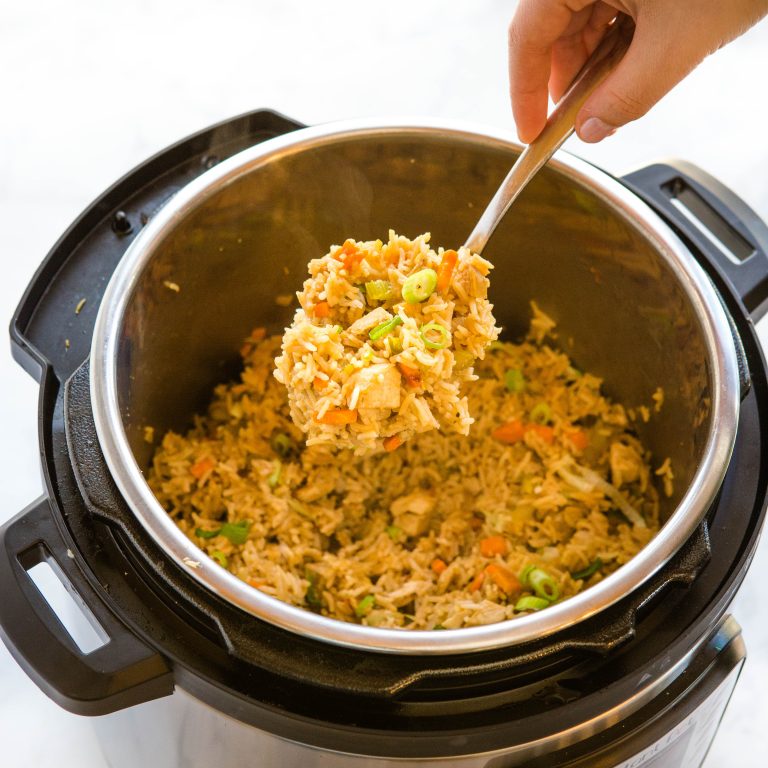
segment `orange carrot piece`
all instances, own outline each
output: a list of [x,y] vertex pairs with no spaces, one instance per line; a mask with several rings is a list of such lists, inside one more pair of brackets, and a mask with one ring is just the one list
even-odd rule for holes
[[582,451],[589,445],[589,436],[582,430],[575,430],[568,433],[567,438],[577,450]]
[[324,379],[320,377],[315,377],[313,380],[313,386],[315,390],[322,390],[326,386],[328,382]]
[[392,452],[398,448],[403,442],[402,438],[398,435],[393,435],[384,439],[383,444],[384,449],[388,452]]
[[248,579],[247,583],[254,588],[258,589],[263,586],[264,586],[265,582],[252,579]]
[[190,472],[196,479],[200,480],[204,475],[215,467],[215,461],[209,457],[205,457],[194,464],[190,468]]
[[518,578],[507,568],[497,563],[491,563],[485,569],[485,571],[498,587],[508,595],[521,591],[522,586]]
[[470,592],[474,592],[480,589],[485,579],[485,574],[482,570],[470,583],[468,587]]
[[534,432],[545,442],[551,445],[554,441],[555,434],[553,428],[545,425],[533,424],[529,424],[528,429]]
[[445,571],[448,565],[440,558],[435,558],[431,563],[431,569],[435,574],[439,575]]
[[317,303],[314,307],[313,313],[315,317],[322,318],[327,318],[330,314],[330,307],[327,301],[322,301]]
[[524,437],[526,429],[523,423],[519,420],[511,420],[499,426],[491,433],[493,438],[505,444],[514,444],[521,441]]
[[482,539],[479,543],[480,553],[485,557],[492,557],[496,555],[502,555],[506,554],[508,549],[506,539],[502,536],[496,535]]
[[437,271],[438,276],[437,283],[437,288],[438,292],[443,293],[447,290],[450,285],[452,275],[458,259],[458,253],[454,250],[448,250],[443,253],[442,260]]
[[355,410],[340,408],[327,410],[320,418],[316,417],[315,421],[319,423],[338,426],[349,424],[356,422],[358,417],[358,412]]
[[421,385],[421,373],[419,369],[411,367],[402,363],[398,363],[398,368],[400,371],[408,386],[415,387]]

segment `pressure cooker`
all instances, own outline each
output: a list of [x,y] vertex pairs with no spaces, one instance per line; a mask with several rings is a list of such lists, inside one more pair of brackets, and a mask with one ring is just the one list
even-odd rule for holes
[[[557,321],[559,343],[579,365],[601,376],[607,393],[626,404],[647,403],[658,386],[665,392],[664,408],[637,431],[656,457],[671,457],[676,491],[662,506],[663,527],[653,541],[625,566],[575,597],[533,615],[485,627],[411,632],[343,623],[275,600],[211,564],[160,507],[143,478],[153,456],[145,431],[185,430],[216,384],[237,377],[239,343],[257,325],[279,334],[293,311],[277,298],[299,288],[309,261],[338,241],[431,231],[434,244],[459,245],[521,149],[508,135],[471,125],[362,120],[307,128],[271,111],[261,110],[213,126],[163,151],[114,184],[78,218],[53,248],[30,284],[11,322],[12,349],[18,362],[40,382],[39,435],[45,494],[0,529],[0,636],[32,680],[63,708],[92,717],[109,765],[403,766],[435,763],[454,766],[701,766],[746,657],[740,627],[727,611],[753,557],[765,512],[768,382],[754,323],[768,308],[768,228],[739,198],[700,169],[679,161],[653,165],[618,179],[566,153],[558,153],[515,204],[483,253],[494,263],[491,298],[507,339],[522,333],[531,298]],[[98,640],[86,649],[73,638],[30,574],[45,563],[75,599]]]

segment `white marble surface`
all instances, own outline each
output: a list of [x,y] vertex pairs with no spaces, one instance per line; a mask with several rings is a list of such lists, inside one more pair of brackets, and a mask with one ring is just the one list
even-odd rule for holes
[[[94,197],[132,166],[171,142],[216,120],[265,105],[308,123],[355,116],[396,114],[469,119],[502,128],[512,127],[506,92],[505,34],[512,3],[502,0],[449,3],[432,0],[366,3],[337,0],[226,0],[216,3],[193,0],[67,0],[0,0],[0,249],[4,277],[0,284],[0,311],[6,322],[39,262],[66,226]],[[617,173],[665,156],[680,156],[699,164],[731,186],[764,217],[768,217],[768,143],[765,139],[768,103],[760,92],[768,66],[768,24],[764,23],[709,60],[652,113],[597,148],[571,141],[570,150]],[[104,764],[87,720],[67,714],[41,695],[0,645],[0,766],[18,768],[54,764],[61,768],[103,768]],[[764,594],[768,577],[768,543],[764,541],[733,610],[744,629],[750,657],[707,764],[706,768],[757,768],[765,765],[768,748],[768,611]],[[4,352],[0,357],[0,464],[3,468],[1,522],[39,495],[35,383]]]

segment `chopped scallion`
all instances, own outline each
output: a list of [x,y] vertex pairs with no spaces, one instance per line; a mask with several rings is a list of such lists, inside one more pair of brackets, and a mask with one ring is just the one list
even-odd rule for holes
[[537,424],[544,425],[552,421],[552,412],[550,406],[546,403],[540,402],[531,409],[530,414],[530,420]]
[[358,618],[362,618],[370,612],[375,603],[375,595],[369,594],[360,600],[355,608],[355,613]]
[[571,573],[571,577],[576,580],[582,580],[590,577],[602,568],[603,564],[602,560],[598,557],[584,569]]
[[239,545],[243,544],[247,539],[249,529],[251,525],[251,521],[242,521],[235,523],[225,523],[222,527],[221,534],[229,540],[232,544]]
[[519,369],[510,369],[506,371],[504,379],[506,388],[509,392],[517,393],[523,391],[525,388],[525,379],[522,373]]
[[217,536],[221,533],[221,527],[214,530],[207,530],[200,528],[195,528],[195,535],[201,538],[205,539],[209,539],[213,538]]
[[209,553],[211,558],[215,560],[221,567],[226,568],[228,567],[228,560],[226,556],[221,550],[215,550]]
[[394,541],[398,541],[402,535],[403,532],[401,528],[395,525],[391,525],[386,527],[386,532],[389,537]]
[[549,606],[549,601],[543,598],[528,595],[520,598],[515,605],[515,610],[520,612],[525,611],[539,611]]
[[540,568],[534,568],[527,573],[527,583],[533,590],[537,596],[552,602],[558,599],[560,595],[560,587],[554,578],[544,570]]
[[448,330],[441,324],[434,322],[430,322],[421,326],[420,331],[420,336],[427,348],[434,350],[442,349],[449,345],[450,341],[450,335]]
[[267,480],[269,487],[273,489],[279,484],[282,470],[282,464],[279,460],[275,460],[274,465],[272,472],[268,475]]
[[297,447],[293,439],[287,434],[276,430],[272,435],[270,440],[270,444],[273,451],[278,454],[281,458],[286,459],[296,451]]
[[402,297],[407,303],[412,304],[423,302],[433,293],[437,285],[437,274],[435,270],[428,268],[419,271],[409,276],[405,281],[402,288]]
[[372,329],[369,333],[369,338],[373,341],[378,340],[390,333],[397,327],[403,323],[402,318],[398,315],[396,315],[389,320],[379,324]]

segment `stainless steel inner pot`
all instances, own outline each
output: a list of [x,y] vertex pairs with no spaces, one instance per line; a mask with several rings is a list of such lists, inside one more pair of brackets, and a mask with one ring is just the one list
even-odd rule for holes
[[[581,621],[625,596],[664,565],[700,523],[721,485],[733,447],[739,407],[737,361],[727,318],[706,275],[667,226],[619,182],[587,163],[561,152],[531,183],[496,231],[484,254],[494,263],[491,296],[506,338],[515,338],[528,326],[531,298],[557,321],[558,342],[580,366],[603,377],[608,394],[629,406],[648,404],[659,385],[666,396],[660,413],[636,427],[658,462],[669,455],[675,474],[675,495],[665,503],[663,530],[635,559],[587,591],[540,613],[489,626],[437,632],[378,629],[335,621],[272,599],[221,569],[180,532],[153,496],[142,474],[153,449],[143,440],[143,428],[150,424],[160,436],[167,428],[186,429],[192,414],[205,408],[215,384],[236,375],[240,341],[257,325],[279,334],[290,321],[294,309],[277,304],[274,297],[295,292],[305,278],[307,262],[343,240],[385,238],[390,228],[410,237],[429,230],[434,245],[459,246],[521,148],[506,135],[460,125],[393,124],[353,122],[304,129],[250,148],[220,164],[179,191],[147,224],[116,269],[100,307],[92,346],[91,393],[100,444],[119,490],[151,536],[193,578],[242,609],[276,625],[335,644],[394,653],[446,654],[495,648],[530,641]],[[169,290],[164,281],[177,283],[181,291]]]

